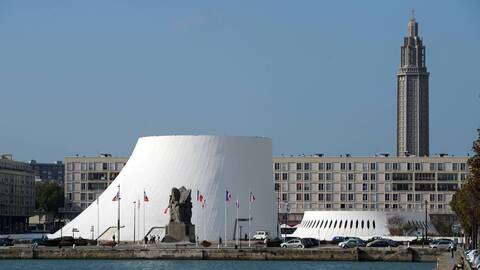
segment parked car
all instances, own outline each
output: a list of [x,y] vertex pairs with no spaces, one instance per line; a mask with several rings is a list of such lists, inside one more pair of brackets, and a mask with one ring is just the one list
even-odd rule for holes
[[283,248],[288,248],[286,247],[293,248],[304,248],[304,246],[301,240],[299,239],[294,239],[287,242],[281,244],[280,246]]
[[374,236],[370,238],[367,240],[367,244],[368,243],[372,242],[376,240],[380,240],[384,239],[383,237],[379,236]]
[[334,236],[330,242],[333,244],[337,244],[341,242],[345,241],[345,237],[341,236]]
[[411,241],[410,240],[410,245],[420,245],[424,244],[425,245],[429,245],[433,240],[429,238],[428,239],[422,238],[418,238],[416,239],[415,239]]
[[479,255],[479,250],[471,250],[467,252],[465,258],[466,256],[467,261],[471,263],[472,263],[474,258],[478,255]]
[[253,236],[253,240],[264,240],[269,238],[269,232],[267,231],[256,231],[256,232]]
[[444,240],[433,241],[430,245],[431,248],[442,249],[448,249],[453,248],[454,244],[453,241],[446,239],[442,239]]
[[338,244],[339,247],[344,248],[362,247],[364,247],[366,246],[365,242],[359,239],[355,239],[351,238],[351,239],[345,241]]
[[319,245],[319,241],[317,239],[313,238],[302,238],[301,240],[305,248],[314,247],[320,246]]
[[9,238],[0,238],[0,246],[13,246],[13,240]]
[[380,240],[375,240],[371,242],[366,245],[368,247],[398,247],[398,243],[392,240],[388,239],[378,239]]

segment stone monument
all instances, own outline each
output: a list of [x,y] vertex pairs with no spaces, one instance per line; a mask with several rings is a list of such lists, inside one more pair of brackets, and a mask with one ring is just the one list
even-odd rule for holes
[[162,241],[167,242],[179,242],[188,241],[194,243],[195,241],[195,226],[191,223],[192,211],[191,190],[186,188],[183,186],[178,189],[176,188],[172,188],[168,206],[170,213],[170,218],[169,223],[166,227],[166,235]]

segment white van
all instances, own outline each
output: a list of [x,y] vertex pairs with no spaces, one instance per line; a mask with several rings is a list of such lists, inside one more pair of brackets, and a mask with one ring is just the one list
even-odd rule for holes
[[267,231],[256,231],[254,235],[253,236],[253,240],[264,240],[269,238],[269,232]]

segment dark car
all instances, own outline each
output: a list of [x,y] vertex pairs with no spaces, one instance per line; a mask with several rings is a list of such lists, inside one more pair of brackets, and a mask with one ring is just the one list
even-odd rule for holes
[[319,241],[317,239],[313,238],[302,238],[301,240],[303,245],[304,245],[305,248],[315,247],[319,246]]
[[388,239],[378,239],[380,240],[375,240],[371,242],[366,245],[368,247],[398,247],[398,243],[392,240]]
[[427,239],[423,238],[419,238],[412,240],[410,243],[410,245],[429,245],[433,240],[430,238]]
[[335,238],[334,236],[330,242],[333,244],[337,244],[341,242],[345,241],[345,237],[341,236],[335,236]]
[[0,238],[0,246],[13,246],[13,240],[8,238]]

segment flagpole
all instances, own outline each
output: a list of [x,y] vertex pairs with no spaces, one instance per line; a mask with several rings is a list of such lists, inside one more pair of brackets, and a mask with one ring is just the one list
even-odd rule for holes
[[238,247],[239,243],[239,237],[238,222],[239,224],[238,220],[239,204],[238,198],[237,196],[236,215],[236,223],[235,221],[236,226],[235,231],[236,229],[236,244]]
[[99,220],[99,199],[98,195],[99,196],[97,192],[97,242],[99,239],[98,240],[99,236],[100,229],[99,225],[100,221]]
[[[145,212],[146,204],[145,200],[144,198],[143,208],[144,212],[143,210],[144,213],[143,218],[143,235],[145,238],[146,234],[146,230],[145,232],[146,224],[145,226],[146,222],[146,210]],[[145,188],[144,190],[144,197],[145,195]]]
[[118,210],[117,227],[117,232],[118,236],[117,234],[118,243],[120,243],[120,185],[118,185],[117,202],[118,200]]
[[249,208],[248,225],[248,246],[251,247],[251,240],[250,242],[251,235],[250,237],[251,229],[251,204],[252,198],[252,194],[250,191],[249,196]]
[[140,199],[137,199],[138,203],[137,208],[138,216],[136,221],[135,221],[137,224],[137,238],[139,242],[141,242],[140,235],[140,224],[141,226],[140,219],[141,214],[140,209]]
[[136,238],[136,201],[133,202],[134,206],[134,216],[133,231],[133,240],[135,244]]
[[[227,247],[227,201],[225,197],[225,212],[224,214],[225,218],[224,227],[225,225],[224,236],[224,246]],[[226,195],[227,197],[227,194]]]

